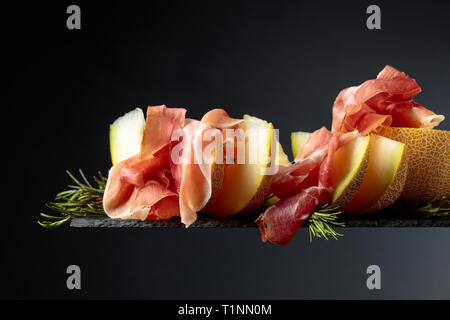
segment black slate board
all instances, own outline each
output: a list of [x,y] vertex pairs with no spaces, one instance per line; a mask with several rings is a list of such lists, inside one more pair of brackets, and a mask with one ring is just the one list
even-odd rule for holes
[[[428,217],[415,211],[397,207],[392,207],[376,213],[357,217],[341,216],[338,221],[345,222],[346,227],[354,228],[371,227],[450,227],[450,217]],[[143,228],[180,228],[185,226],[178,219],[174,219],[167,221],[149,221],[127,220],[117,220],[102,216],[95,215],[71,219],[70,227],[79,227],[124,228],[134,227]],[[224,219],[220,219],[208,216],[204,214],[200,214],[198,220],[189,227],[198,228],[239,228],[258,227],[254,220],[258,217],[258,213],[251,216]]]

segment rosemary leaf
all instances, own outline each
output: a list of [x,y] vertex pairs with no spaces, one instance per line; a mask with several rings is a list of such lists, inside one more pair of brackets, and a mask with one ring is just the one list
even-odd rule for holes
[[449,205],[450,199],[450,193],[446,193],[439,196],[420,203],[414,206],[409,205],[410,209],[411,209],[427,217],[445,217],[450,216],[450,209]]
[[329,238],[333,238],[337,240],[338,236],[343,236],[343,234],[338,233],[335,229],[335,227],[345,227],[345,223],[336,221],[338,216],[341,212],[339,207],[330,207],[329,205],[325,205],[318,210],[313,213],[308,219],[308,223],[310,242],[312,242],[312,237],[321,238],[325,238],[327,241]]
[[81,169],[79,171],[81,177],[81,181],[75,178],[75,177],[69,170],[65,171],[76,185],[69,185],[69,190],[62,191],[55,196],[54,202],[50,202],[45,204],[47,208],[58,213],[58,216],[41,213],[40,215],[49,220],[38,221],[38,224],[45,228],[52,229],[70,220],[74,217],[81,217],[85,216],[89,213],[94,214],[105,214],[103,208],[102,199],[107,179],[99,172],[93,179],[98,186],[95,187],[89,182]]

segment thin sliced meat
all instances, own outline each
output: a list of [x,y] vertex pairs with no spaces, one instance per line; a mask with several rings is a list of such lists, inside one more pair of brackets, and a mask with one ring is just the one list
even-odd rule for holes
[[[129,219],[146,220],[154,206],[167,197],[175,197],[178,201],[178,194],[164,185],[155,180],[149,180],[142,186],[137,186],[128,182],[120,177],[122,169],[126,166],[126,159],[112,167],[109,172],[108,179],[103,198],[103,208],[110,218],[125,219]],[[170,216],[180,215],[172,210],[168,212],[155,211],[152,218],[165,219]]]
[[208,112],[202,117],[201,122],[203,124],[209,125],[211,127],[223,129],[225,128],[229,128],[235,126],[244,120],[232,118],[228,115],[226,111],[222,109],[213,109]]
[[[104,198],[104,207],[107,214],[113,218],[128,219],[168,219],[174,216],[181,216],[181,220],[187,227],[197,219],[197,212],[203,208],[210,199],[212,191],[211,170],[216,146],[223,147],[222,131],[238,124],[242,120],[230,118],[223,109],[215,109],[205,114],[201,121],[185,118],[186,109],[167,108],[163,106],[148,107],[146,124],[140,153],[116,165],[110,170]],[[208,143],[214,136],[221,141]],[[211,139],[205,139],[207,134]],[[181,138],[181,143],[176,137]]]
[[268,208],[257,220],[261,234],[262,242],[268,240],[273,243],[280,245],[287,245],[316,207],[322,202],[325,195],[324,190],[321,188],[316,186],[302,190],[298,193]]
[[172,134],[175,129],[184,127],[186,110],[182,108],[168,108],[164,105],[156,106],[148,107],[147,112],[146,124],[141,145],[140,160],[152,155],[170,143]]
[[327,146],[328,142],[332,135],[330,131],[326,127],[322,127],[312,133],[301,150],[296,157],[296,161],[306,158],[316,153],[321,149]]
[[120,174],[120,179],[125,182],[138,186],[142,187],[151,175],[153,174],[160,168],[167,165],[168,161],[170,161],[170,156],[168,151],[160,152],[156,154],[140,160],[138,154],[126,160],[125,164],[122,168]]
[[444,120],[444,116],[436,114],[411,99],[422,91],[420,87],[412,78],[390,66],[386,66],[378,75],[376,79],[369,80],[358,86],[345,89],[341,91],[335,101],[333,108],[333,115],[332,132],[346,132],[357,130],[363,135],[367,135],[371,132],[375,132],[382,126],[410,127],[419,128],[432,128],[436,126]]
[[180,209],[179,206],[179,200],[178,196],[167,196],[162,199],[155,204],[151,209],[148,216],[147,215],[147,220],[168,220],[175,216],[179,216]]
[[217,145],[215,139],[210,142],[203,137],[206,134],[211,137],[215,136],[222,139],[218,145],[222,146],[224,142],[220,129],[222,130],[235,126],[243,120],[230,118],[223,109],[214,109],[205,114],[201,121],[191,120],[183,129],[184,146],[181,158],[181,166],[172,167],[175,176],[181,177],[180,188],[180,210],[182,223],[187,227],[197,219],[197,212],[201,210],[206,205],[210,198],[212,193],[212,182],[211,180],[213,159]]
[[[277,196],[278,198],[283,199],[301,190],[317,184],[319,180],[319,170],[321,165],[327,158],[328,153],[334,155],[336,148],[345,144],[357,137],[357,132],[352,132],[343,134],[339,133],[332,133],[324,127],[313,132],[304,146],[297,156],[293,164],[286,166],[280,166],[272,181],[269,192]],[[332,175],[330,172],[332,156],[327,161],[327,165],[323,167],[320,171],[323,176],[327,178]],[[327,187],[331,183],[327,182]]]
[[330,137],[327,146],[327,154],[326,158],[322,162],[320,166],[318,182],[319,187],[323,187],[328,193],[331,197],[332,192],[334,191],[332,185],[332,172],[335,152],[341,147],[346,144],[350,142],[360,135],[355,131],[351,132],[345,133],[333,133]]
[[209,186],[208,179],[210,180],[211,174],[204,176],[198,164],[195,163],[194,156],[194,144],[193,142],[200,127],[200,121],[192,121],[183,129],[184,133],[183,140],[184,146],[182,150],[181,162],[180,167],[177,171],[180,172],[180,197],[179,202],[180,206],[181,220],[187,227],[197,220],[197,212],[202,209],[208,200],[209,199],[211,190]]
[[268,208],[257,220],[261,233],[263,242],[267,240],[273,243],[281,245],[287,245],[314,209],[329,202],[333,191],[332,184],[332,168],[335,151],[358,136],[357,132],[341,133],[332,133],[324,127],[311,134],[295,163],[290,166],[281,168],[274,179],[274,183],[271,187],[271,191],[282,200]]
[[176,183],[170,173],[170,148],[172,132],[176,129],[181,129],[185,122],[185,109],[167,108],[163,106],[148,107],[146,124],[140,153],[115,165],[110,169],[103,199],[103,205],[106,213],[112,218],[145,220],[150,219],[165,219],[179,215],[178,206],[172,204],[179,199],[176,187]]
[[103,206],[106,213],[112,218],[119,216],[124,209],[119,209],[118,212],[115,210],[128,201],[132,194],[134,190],[134,185],[120,179],[120,174],[122,169],[126,164],[126,159],[116,164],[109,170],[107,182],[104,192],[103,199]]
[[320,165],[326,157],[328,153],[328,143],[332,135],[331,132],[324,127],[313,132],[304,146],[295,159],[295,163],[287,166],[280,166],[272,181],[272,182],[269,192],[281,199],[284,199],[302,190],[314,185],[317,185]]
[[327,155],[327,148],[325,147],[318,150],[309,156],[299,160],[293,164],[286,166],[280,166],[277,172],[274,176],[269,191],[269,193],[273,194],[279,198],[282,199],[286,198],[293,194],[298,193],[298,191],[312,185],[318,181],[318,177],[320,164]]
[[425,128],[432,129],[446,118],[442,115],[437,115],[433,112],[425,108],[419,104],[414,101],[410,100],[411,101],[397,103],[392,109],[391,114],[393,118],[392,126],[399,127]]

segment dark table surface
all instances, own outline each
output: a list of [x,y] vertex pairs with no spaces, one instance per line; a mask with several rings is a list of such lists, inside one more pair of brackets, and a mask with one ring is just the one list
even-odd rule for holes
[[[395,206],[369,215],[355,216],[344,216],[339,217],[339,221],[345,222],[345,226],[350,228],[373,227],[450,227],[450,216],[436,217],[430,217],[423,213],[402,207]],[[117,220],[102,216],[86,216],[72,219],[70,227],[113,227],[111,228],[124,227],[159,228],[172,228],[185,227],[178,218],[167,221],[149,221],[127,220]],[[190,226],[192,227],[203,228],[239,228],[258,227],[254,221],[257,217],[258,213],[244,217],[237,217],[222,219],[211,217],[204,214],[200,214],[198,220]]]

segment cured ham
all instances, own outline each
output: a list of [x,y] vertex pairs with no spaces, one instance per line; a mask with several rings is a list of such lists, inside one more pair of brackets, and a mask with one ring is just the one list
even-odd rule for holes
[[[211,175],[211,170],[217,145],[222,146],[224,142],[212,145],[203,143],[205,133],[214,135],[236,125],[242,120],[230,118],[223,109],[215,109],[205,114],[201,121],[185,118],[186,110],[179,108],[168,108],[164,106],[148,107],[146,124],[142,140],[140,153],[115,165],[110,170],[103,203],[105,211],[110,218],[149,220],[169,219],[175,216],[181,216],[181,220],[187,227],[197,219],[197,212],[203,208],[210,199],[212,186]],[[172,156],[178,156],[178,162],[174,163]],[[182,148],[177,149],[178,154],[174,153],[177,145]],[[221,140],[223,135],[217,135]]]
[[323,205],[329,202],[333,190],[331,178],[331,173],[334,153],[341,146],[358,136],[357,132],[341,133],[332,133],[324,127],[312,133],[293,165],[281,167],[275,177],[270,191],[282,200],[268,208],[257,220],[261,233],[262,240],[281,245],[287,245],[315,208]]
[[302,190],[296,194],[268,208],[257,220],[261,234],[261,238],[265,243],[266,239],[275,244],[282,245],[287,245],[313,211],[326,197],[326,191],[320,187],[314,186]]
[[148,220],[169,219],[174,216],[180,216],[177,187],[177,183],[171,173],[170,160],[171,134],[176,129],[183,129],[186,110],[179,108],[166,108],[166,106],[148,107],[146,125],[144,131],[140,153],[118,163],[110,169],[103,199],[103,204],[105,211],[110,218]]
[[[123,161],[112,167],[109,173],[108,180],[105,190],[105,194],[103,204],[105,211],[110,218],[143,220],[150,219],[154,220],[167,219],[179,215],[178,202],[178,194],[172,187],[170,182],[171,177],[165,175],[167,174],[163,167],[140,173],[144,176],[149,173],[154,173],[153,177],[148,179],[142,184],[134,184],[134,180],[129,180],[127,175],[123,175],[123,171],[128,172],[128,168],[135,166],[140,160],[138,159],[139,155],[136,155],[131,158]],[[161,176],[165,177],[162,179],[158,178]],[[147,169],[152,167],[146,167]]]
[[328,144],[331,134],[325,127],[323,127],[312,134],[302,150],[296,158],[294,164],[285,166],[280,166],[272,181],[270,192],[279,198],[284,199],[295,193],[310,186],[317,184],[318,181],[320,165],[327,155],[328,149]]
[[351,87],[341,91],[335,101],[333,108],[332,132],[322,128],[313,133],[297,156],[293,164],[281,167],[273,180],[270,192],[282,200],[268,208],[257,220],[260,228],[263,241],[269,240],[274,243],[282,245],[288,244],[297,231],[316,208],[330,202],[330,197],[333,191],[332,184],[332,175],[334,154],[336,150],[359,135],[366,135],[372,132],[376,132],[381,126],[398,126],[422,128],[432,128],[440,123],[445,117],[436,114],[411,99],[422,91],[415,80],[392,67],[386,66],[379,74],[376,79],[369,80],[356,87]]
[[182,108],[168,108],[164,105],[147,108],[147,112],[146,125],[144,131],[141,146],[140,155],[140,159],[143,159],[154,154],[156,152],[170,143],[173,131],[184,127],[186,110]]
[[422,91],[420,87],[412,78],[390,66],[386,66],[378,75],[376,79],[368,80],[359,86],[351,87],[341,91],[335,101],[333,107],[333,113],[332,132],[346,132],[357,130],[363,135],[375,132],[382,126],[387,126],[421,128],[433,128],[445,119],[443,115],[438,115],[411,99]]
[[[188,226],[193,223],[197,218],[197,212],[204,208],[210,199],[212,194],[212,169],[216,148],[223,148],[224,140],[224,135],[222,130],[233,127],[240,123],[243,120],[230,118],[227,113],[222,109],[213,109],[204,115],[200,122],[193,120],[183,129],[184,133],[185,145],[183,151],[180,172],[181,172],[180,195],[181,222]],[[218,144],[214,141],[205,144],[204,141],[211,140],[204,135],[220,139]]]

